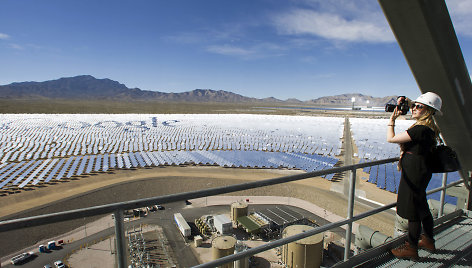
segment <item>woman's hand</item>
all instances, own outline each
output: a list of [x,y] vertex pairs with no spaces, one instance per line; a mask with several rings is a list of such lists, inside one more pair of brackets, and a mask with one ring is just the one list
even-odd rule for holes
[[396,135],[394,130],[396,117],[397,118],[401,115],[401,111],[399,111],[396,107],[390,118],[390,123],[388,124],[387,133],[387,142],[392,143],[397,143],[399,144],[412,141],[411,140],[411,138],[407,132],[408,131],[404,131]]
[[396,119],[400,116],[402,112],[398,110],[398,107],[396,107],[392,113],[391,117],[390,118],[390,123],[388,124],[394,124]]

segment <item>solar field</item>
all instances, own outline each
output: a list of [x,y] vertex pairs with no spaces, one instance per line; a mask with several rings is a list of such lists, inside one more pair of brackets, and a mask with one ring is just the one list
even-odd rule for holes
[[[1,114],[0,123],[0,192],[9,192],[79,176],[116,169],[134,169],[146,167],[169,165],[216,165],[224,167],[263,168],[284,168],[311,171],[331,168],[338,163],[338,157],[341,153],[344,124],[344,118],[336,117],[320,117],[236,114],[43,114]],[[399,146],[385,142],[387,119],[349,118],[350,126],[353,139],[357,149],[356,156],[363,162],[399,156]],[[368,181],[385,190],[396,193],[399,185],[400,173],[393,163],[364,169],[369,175]],[[396,125],[397,133],[406,129],[412,124],[412,120],[397,120]],[[428,190],[440,186],[442,179],[440,174],[434,174]],[[458,172],[449,174],[448,182],[459,180]],[[447,202],[455,203],[453,198],[448,197]],[[334,175],[330,174],[325,177],[330,181]],[[432,197],[439,200],[439,192]]]
[[[216,165],[228,167],[271,168],[302,169],[308,171],[320,170],[333,167],[338,161],[336,157],[341,152],[344,119],[340,118],[252,115],[201,115],[175,114],[159,115],[125,114],[116,115],[104,114],[99,115],[69,114],[48,115],[44,114],[2,114],[0,122],[0,191],[13,191],[54,181],[99,172],[105,172],[111,169],[133,169],[152,166],[189,164]],[[325,179],[331,179],[333,175],[328,175]]]

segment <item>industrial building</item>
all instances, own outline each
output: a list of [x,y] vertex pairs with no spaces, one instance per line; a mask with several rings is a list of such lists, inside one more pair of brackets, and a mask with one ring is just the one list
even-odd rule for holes
[[260,210],[249,215],[240,217],[237,220],[237,226],[240,227],[253,236],[257,235],[268,238],[274,238],[280,236],[281,231],[286,227],[291,225],[298,224],[315,225],[314,221],[310,221],[300,214],[287,207],[276,206],[273,208]]
[[217,215],[213,217],[214,226],[218,233],[223,234],[230,234],[232,233],[233,225],[231,221],[226,215],[222,214],[223,215]]

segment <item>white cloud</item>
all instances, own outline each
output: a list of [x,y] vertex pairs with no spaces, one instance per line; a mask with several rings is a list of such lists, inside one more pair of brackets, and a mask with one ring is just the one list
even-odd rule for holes
[[395,41],[394,37],[386,23],[378,23],[360,18],[353,18],[349,19],[344,17],[340,14],[330,13],[325,13],[313,10],[303,9],[294,9],[290,11],[279,15],[274,18],[275,25],[280,33],[291,35],[311,35],[334,41],[363,42],[381,43],[382,42],[391,42]]
[[452,20],[455,30],[458,34],[462,34],[468,36],[472,36],[472,0],[446,0],[446,4]]
[[217,54],[236,57],[241,58],[245,60],[251,60],[264,58],[271,57],[277,57],[285,55],[286,49],[285,47],[280,45],[268,42],[263,42],[250,45],[237,45],[231,44],[215,45],[207,46],[206,49],[209,52]]
[[273,24],[281,34],[297,36],[317,37],[334,42],[336,46],[342,47],[344,43],[361,42],[378,43],[395,42],[395,38],[377,1],[369,0],[358,0],[354,1],[350,0],[300,0],[298,8],[293,8],[279,14],[275,14],[272,18]]
[[207,47],[207,51],[218,54],[232,56],[248,56],[254,53],[254,51],[239,47],[230,45],[215,45]]
[[6,34],[2,33],[0,33],[0,39],[2,40],[6,40],[10,38],[10,36]]
[[[317,36],[330,40],[354,42],[395,42],[394,37],[383,14],[377,1],[367,0],[358,0],[354,1],[350,0],[300,0],[304,4],[304,8],[296,9],[278,15],[275,19],[276,25],[280,32],[285,34],[300,35],[305,34]],[[472,0],[445,0],[456,32],[461,35],[472,37]]]
[[219,41],[232,42],[237,41],[243,38],[245,33],[242,25],[234,23],[230,25],[219,25],[214,28],[205,28],[193,31],[185,32],[180,32],[170,35],[161,37],[163,40],[180,44],[204,44],[210,42]]

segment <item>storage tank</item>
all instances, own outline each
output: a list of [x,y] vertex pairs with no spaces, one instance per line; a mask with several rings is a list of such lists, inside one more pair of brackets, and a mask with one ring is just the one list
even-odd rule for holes
[[[245,258],[238,260],[234,261],[234,268],[248,268],[249,266],[249,258]],[[248,249],[248,246],[243,243],[243,242],[239,240],[236,242],[234,254],[235,253],[238,253],[244,251]]]
[[[236,240],[234,237],[230,236],[220,236],[215,238],[214,238],[212,242],[213,258],[214,260],[230,255],[232,255],[235,249]],[[225,268],[233,268],[233,262],[220,266],[218,267]]]
[[[323,232],[285,245],[283,245],[282,252],[282,260],[287,267],[291,268],[314,267],[320,267],[322,262],[323,246]],[[314,229],[314,227],[306,225],[292,225],[285,228],[282,234],[283,238],[291,236]]]
[[231,204],[231,219],[233,223],[237,224],[237,218],[248,215],[248,206],[247,202],[243,201],[239,201]]

